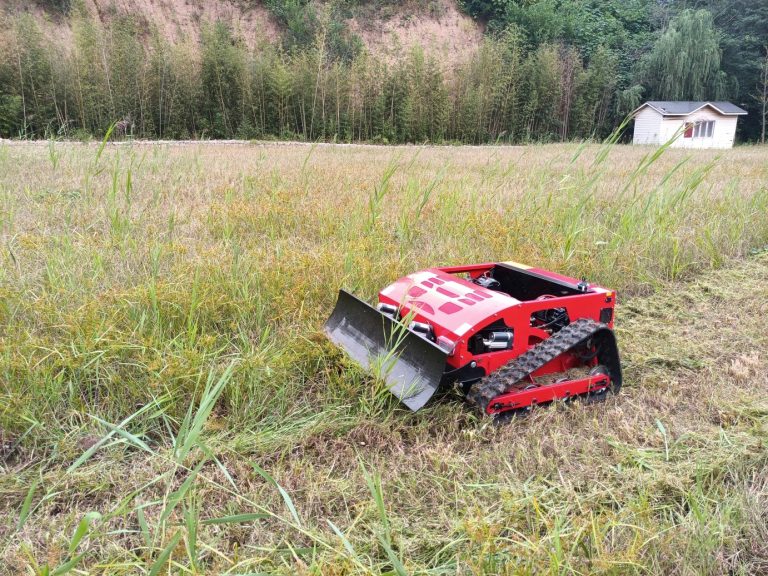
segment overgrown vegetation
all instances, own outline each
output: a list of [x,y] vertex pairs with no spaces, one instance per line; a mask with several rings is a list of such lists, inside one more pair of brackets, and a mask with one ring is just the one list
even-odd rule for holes
[[[404,142],[443,141],[484,142],[502,140],[558,139],[604,132],[609,127],[612,79],[616,62],[609,52],[600,51],[586,67],[575,50],[548,44],[528,54],[522,52],[519,37],[513,34],[486,41],[475,58],[458,69],[449,81],[433,58],[419,50],[412,51],[403,62],[387,63],[365,53],[355,58],[330,57],[340,49],[328,39],[336,36],[324,29],[311,48],[282,50],[267,45],[252,53],[220,23],[204,29],[200,49],[189,46],[170,47],[157,38],[150,49],[144,49],[137,26],[129,19],[119,19],[106,29],[83,13],[74,17],[75,45],[71,59],[61,58],[59,48],[44,39],[31,17],[19,17],[0,76],[8,87],[21,87],[20,94],[8,89],[0,115],[0,125],[6,136],[40,137],[52,135],[102,134],[114,119],[124,119],[126,129],[135,136],[169,138],[210,137],[264,138],[269,137],[353,141]],[[562,67],[568,67],[567,85],[563,80]]]
[[599,47],[611,50],[619,60],[617,84],[619,103],[630,109],[642,101],[655,99],[702,100],[730,99],[751,113],[742,126],[742,138],[756,141],[761,128],[760,106],[754,95],[760,83],[760,70],[768,39],[768,4],[738,0],[674,0],[666,3],[653,0],[536,0],[531,2],[514,0],[463,0],[467,12],[487,23],[491,32],[517,28],[524,34],[527,46],[533,48],[545,43],[557,41],[576,47],[586,59]]
[[449,69],[429,50],[410,49],[393,62],[367,52],[347,25],[347,17],[362,10],[384,12],[391,4],[347,1],[322,3],[299,0],[270,0],[266,4],[283,31],[282,43],[249,47],[221,22],[202,23],[201,41],[172,45],[133,16],[115,15],[101,22],[80,3],[75,3],[70,18],[74,33],[72,47],[45,36],[31,15],[10,17],[0,43],[0,136],[30,138],[54,136],[83,137],[103,135],[112,122],[121,121],[119,133],[148,138],[273,138],[338,141],[413,142],[461,142],[465,143],[551,141],[605,136],[645,99],[731,99],[752,113],[740,123],[743,139],[758,139],[761,133],[764,46],[768,40],[768,10],[760,3],[697,3],[693,11],[685,1],[660,5],[650,0],[603,2],[552,0],[521,3],[503,0],[465,2],[465,10],[488,23],[488,35],[472,58]]
[[277,21],[284,29],[283,46],[287,51],[291,52],[321,45],[324,58],[331,62],[335,61],[350,62],[362,51],[362,41],[349,31],[345,20],[350,14],[350,10],[356,3],[351,1],[341,2],[333,2],[325,6],[320,7],[316,4],[307,0],[267,0],[265,3]]
[[[7,573],[178,573],[387,574],[638,573],[754,574],[768,569],[765,541],[768,473],[765,305],[768,269],[765,255],[749,257],[768,245],[768,198],[764,152],[755,146],[716,153],[585,145],[475,148],[388,148],[285,145],[91,145],[51,142],[0,145],[0,564]],[[496,259],[521,260],[619,289],[618,327],[626,378],[622,395],[602,406],[545,409],[498,430],[473,417],[451,392],[414,416],[402,408],[371,378],[355,369],[319,332],[341,285],[369,299],[393,278],[421,267]]]

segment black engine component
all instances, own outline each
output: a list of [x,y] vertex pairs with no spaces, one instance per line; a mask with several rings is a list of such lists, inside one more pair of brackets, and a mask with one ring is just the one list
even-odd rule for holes
[[552,308],[533,313],[531,316],[531,326],[552,332],[553,333],[557,332],[571,323],[567,312],[565,308]]
[[501,290],[501,283],[497,280],[489,276],[484,275],[477,278],[473,280],[474,283],[484,288],[492,290]]

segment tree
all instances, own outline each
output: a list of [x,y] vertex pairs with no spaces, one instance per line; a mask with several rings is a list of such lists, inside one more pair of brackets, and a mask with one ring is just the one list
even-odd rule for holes
[[573,47],[560,46],[560,97],[559,116],[561,120],[560,135],[561,141],[566,141],[568,137],[568,131],[571,120],[571,114],[576,96],[577,82],[582,70],[582,63],[577,49]]
[[283,45],[288,50],[297,49],[311,45],[314,41],[318,26],[318,19],[314,5],[305,0],[266,0],[265,4],[275,18],[284,28]]
[[110,81],[114,94],[114,107],[112,121],[123,119],[129,119],[139,127],[149,124],[147,105],[147,89],[143,73],[145,68],[146,58],[144,46],[138,36],[137,26],[132,17],[120,17],[113,22],[109,31],[109,47],[108,54]]
[[768,120],[768,45],[765,48],[765,56],[761,65],[760,79],[758,85],[758,92],[753,96],[760,106],[760,111],[761,133],[760,140],[764,145],[766,134],[766,124]]
[[409,141],[420,142],[427,141],[439,141],[443,139],[447,115],[447,95],[443,78],[436,61],[430,57],[426,57],[422,49],[414,48],[410,53],[407,59],[403,70],[404,74],[402,79],[405,84],[405,95],[402,111],[402,138]]
[[576,88],[576,100],[571,124],[575,133],[581,136],[604,136],[611,131],[612,125],[608,120],[617,82],[616,73],[618,62],[616,55],[610,50],[604,47],[599,47],[592,57],[587,67],[579,76]]
[[204,114],[208,122],[208,127],[214,137],[233,137],[237,132],[244,113],[242,98],[246,81],[245,76],[244,48],[224,23],[217,22],[203,29],[202,40],[202,83],[204,96],[203,107]]
[[84,2],[76,2],[73,8],[72,26],[74,39],[73,62],[74,96],[77,113],[76,119],[83,130],[92,133],[98,133],[104,131],[114,119],[114,98],[110,78],[104,27],[89,12]]
[[[23,121],[19,131],[26,136],[38,137],[45,136],[48,125],[56,119],[51,58],[43,33],[31,15],[23,14],[16,22],[12,43],[13,51],[10,55],[15,69],[14,90],[20,99]],[[12,111],[19,99],[11,98],[7,103]]]
[[522,105],[522,110],[526,123],[525,131],[526,139],[551,140],[560,138],[562,129],[561,112],[563,92],[563,71],[560,56],[560,46],[549,44],[543,44],[535,51],[529,54],[523,66],[523,75],[524,80],[523,93],[527,95]]
[[18,85],[16,78],[17,76],[13,64],[14,60],[11,55],[10,46],[0,43],[0,137],[10,137],[17,136],[19,128],[22,123],[23,111],[22,97],[17,93],[14,87]]
[[726,96],[727,76],[721,69],[720,33],[714,28],[712,14],[706,10],[686,10],[677,15],[659,38],[641,65],[642,84],[646,87],[650,97],[663,100],[715,100]]
[[761,68],[765,52],[765,45],[768,40],[768,2],[749,0],[697,0],[696,5],[708,8],[713,14],[715,25],[722,35],[721,47],[723,51],[722,67],[732,81],[732,86],[728,97],[750,113],[739,120],[739,134],[742,139],[759,139],[761,134],[761,105],[751,97],[756,87],[761,81]]

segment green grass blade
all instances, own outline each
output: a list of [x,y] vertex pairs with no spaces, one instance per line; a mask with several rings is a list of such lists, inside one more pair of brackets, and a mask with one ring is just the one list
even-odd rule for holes
[[301,528],[302,524],[294,504],[287,492],[275,481],[273,477],[255,463],[252,463],[252,466],[256,472],[270,483],[277,489],[281,496],[296,524]]
[[152,565],[148,574],[148,576],[158,576],[173,552],[179,543],[183,536],[183,531],[179,530],[171,539],[171,540],[158,556],[154,563]]
[[189,506],[185,507],[184,514],[184,518],[186,530],[186,536],[185,540],[186,544],[187,552],[191,565],[196,569],[198,564],[198,547],[197,545],[198,513],[196,504],[193,499]]
[[198,443],[206,422],[224,388],[229,383],[236,364],[234,360],[228,366],[214,385],[213,381],[214,375],[212,371],[209,375],[208,380],[196,412],[189,422],[188,428],[186,426],[179,432],[176,454],[177,462],[182,462],[188,455],[194,446]]
[[354,558],[359,558],[351,543],[341,530],[334,524],[331,520],[327,519],[326,522],[340,539],[344,547],[350,555]]
[[84,555],[83,552],[64,563],[60,565],[52,572],[50,572],[51,576],[62,576],[68,573],[75,568],[76,565],[80,562]]
[[35,479],[32,483],[22,504],[17,525],[17,530],[21,530],[25,524],[31,510],[32,501],[36,490],[39,484],[39,480]]
[[139,526],[145,546],[147,550],[147,554],[150,554],[152,549],[152,539],[149,528],[144,511],[142,506],[138,506],[136,509],[137,518]]
[[144,441],[120,427],[110,423],[94,415],[89,415],[90,417],[129,442],[139,448],[151,454],[155,453]]
[[113,122],[108,128],[97,150],[93,163],[94,167],[97,165],[103,153],[107,143],[117,124]]
[[178,489],[169,496],[165,507],[160,518],[160,524],[164,523],[170,516],[176,507],[183,499],[193,484],[200,470],[207,461],[206,459],[197,465],[190,473]]
[[378,537],[379,541],[384,549],[391,564],[393,568],[398,576],[408,576],[408,572],[387,541],[383,536],[379,535]]
[[384,533],[384,536],[387,542],[391,542],[390,524],[384,500],[383,492],[380,475],[376,474],[369,474],[361,460],[361,466],[363,470],[363,474],[367,485],[376,505],[377,509]]
[[83,538],[89,531],[92,522],[100,520],[102,515],[94,511],[86,513],[79,523],[71,539],[68,551],[70,555],[74,553]]
[[147,404],[127,417],[116,425],[109,424],[110,432],[87,450],[67,468],[66,473],[71,474],[85,462],[107,442],[111,438],[118,433],[118,431],[123,430],[126,425],[137,417],[143,414],[153,408],[158,407],[163,398]]
[[200,443],[198,446],[205,455],[211,460],[213,460],[216,465],[232,487],[236,490],[239,490],[231,475],[227,469],[223,464],[204,443]]

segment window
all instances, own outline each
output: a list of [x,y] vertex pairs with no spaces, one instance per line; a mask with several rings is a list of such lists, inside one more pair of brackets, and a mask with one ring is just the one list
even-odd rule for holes
[[693,138],[708,138],[712,137],[714,129],[714,121],[704,121],[696,123],[693,132]]
[[684,138],[691,138],[693,135],[694,127],[693,123],[686,123],[684,127]]

